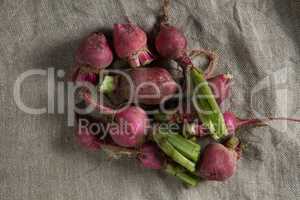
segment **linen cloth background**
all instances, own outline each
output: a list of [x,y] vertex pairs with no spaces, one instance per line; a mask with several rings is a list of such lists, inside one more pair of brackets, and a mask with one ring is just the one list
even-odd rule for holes
[[[160,12],[160,0],[115,0],[111,1],[97,0],[80,1],[76,0],[0,0],[0,100],[1,104],[0,127],[0,200],[23,200],[98,199],[112,200],[123,199],[133,200],[152,199],[171,199],[241,200],[300,199],[300,189],[300,125],[280,122],[274,123],[274,128],[266,127],[255,129],[251,128],[239,130],[239,136],[247,146],[237,172],[229,181],[223,183],[211,182],[201,182],[197,188],[187,189],[174,179],[161,173],[140,168],[138,164],[126,159],[110,162],[102,154],[86,152],[79,147],[74,141],[71,128],[67,126],[66,116],[62,114],[29,115],[19,110],[13,98],[13,84],[19,75],[29,69],[46,69],[52,67],[56,69],[67,69],[72,65],[74,52],[81,38],[90,32],[99,30],[110,31],[113,23],[124,22],[125,15],[149,32],[153,27]],[[277,113],[300,118],[300,56],[299,52],[300,42],[300,0],[173,0],[170,17],[171,23],[181,28],[189,40],[189,48],[203,47],[212,49],[219,53],[220,57],[218,72],[230,72],[234,77],[235,82],[231,98],[227,103],[228,107],[242,117],[251,117],[250,104],[262,115],[273,115]],[[35,76],[27,79],[22,86],[22,99],[28,106],[39,107],[47,105],[47,76]],[[262,84],[265,88],[261,90],[251,100],[251,93],[258,84]]]

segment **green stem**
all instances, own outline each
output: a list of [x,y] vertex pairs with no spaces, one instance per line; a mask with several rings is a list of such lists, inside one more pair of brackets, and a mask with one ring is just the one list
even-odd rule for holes
[[111,94],[115,89],[115,81],[113,76],[106,75],[103,80],[99,85],[99,92],[103,93],[104,94]]
[[154,140],[158,145],[162,151],[176,162],[181,165],[187,169],[192,172],[194,172],[196,168],[196,164],[187,158],[179,152],[167,141],[167,137],[160,133],[159,129],[157,132],[153,134],[153,138]]
[[178,134],[169,134],[167,138],[168,142],[170,142],[177,150],[188,158],[195,162],[197,162],[200,154],[200,149],[201,149],[200,145],[185,138]]
[[208,128],[213,138],[217,140],[222,138],[228,134],[226,126],[223,117],[222,113],[219,107],[207,82],[204,77],[203,72],[199,69],[193,67],[191,68],[190,69],[190,74],[192,81],[194,89],[197,88],[196,93],[196,103],[197,105],[195,106],[199,117],[205,127]]
[[228,148],[233,150],[235,149],[240,145],[240,141],[237,137],[233,136],[234,137],[229,138],[225,143],[224,145]]
[[185,138],[189,138],[195,135],[195,124],[193,123],[184,123],[183,126],[183,135]]
[[170,164],[167,164],[165,170],[167,173],[172,175],[178,178],[184,182],[185,183],[191,186],[196,186],[198,183],[198,179],[197,177],[193,175],[188,175],[190,174],[186,173],[184,169],[178,166],[174,166]]

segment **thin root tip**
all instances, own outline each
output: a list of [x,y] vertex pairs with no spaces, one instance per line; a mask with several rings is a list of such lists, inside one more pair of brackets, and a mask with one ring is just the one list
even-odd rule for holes
[[233,79],[233,75],[229,73],[226,73],[224,76],[225,78],[229,80]]

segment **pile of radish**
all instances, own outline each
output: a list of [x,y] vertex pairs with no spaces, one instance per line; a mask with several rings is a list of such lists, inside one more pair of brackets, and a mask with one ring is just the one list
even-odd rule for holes
[[[168,23],[168,12],[169,1],[164,0],[163,5],[163,15],[154,43],[155,49],[148,48],[147,34],[137,25],[129,21],[123,24],[115,24],[112,31],[113,41],[109,41],[103,33],[92,33],[82,40],[75,55],[75,64],[72,68],[71,79],[74,83],[80,85],[75,98],[79,99],[75,105],[85,109],[92,107],[94,112],[76,113],[76,139],[83,148],[92,151],[103,150],[113,157],[127,156],[140,163],[142,167],[155,170],[161,170],[177,178],[187,185],[194,186],[201,180],[224,181],[233,176],[237,168],[237,163],[241,156],[243,146],[235,134],[238,128],[248,125],[264,125],[271,120],[287,120],[299,122],[297,119],[283,118],[249,119],[240,119],[230,112],[223,112],[220,106],[229,95],[232,76],[228,74],[214,75],[217,57],[216,53],[203,49],[198,49],[188,52],[187,47],[187,40],[182,31]],[[205,71],[194,65],[192,59],[195,54],[205,55],[208,59],[208,65]],[[105,129],[95,134],[93,129],[79,126],[81,119],[85,119],[92,123],[101,124]],[[182,75],[179,81],[170,71],[170,60],[174,60],[179,65],[177,69]],[[99,100],[98,96],[104,96],[109,103]],[[200,142],[204,139],[210,143],[205,145]],[[169,108],[168,113],[161,105]],[[115,71],[120,71],[125,75],[121,75]],[[189,98],[192,93],[196,98]],[[192,105],[187,110],[185,105]],[[125,63],[120,65],[114,63]],[[197,98],[203,96],[206,98]]]

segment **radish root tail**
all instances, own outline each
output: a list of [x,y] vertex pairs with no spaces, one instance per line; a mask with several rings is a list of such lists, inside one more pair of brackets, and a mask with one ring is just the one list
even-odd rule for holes
[[169,20],[170,3],[170,0],[162,0],[162,13],[161,20],[161,24],[167,24]]
[[207,49],[202,49],[203,48],[199,49],[192,49],[190,53],[191,60],[192,59],[196,57],[201,55],[205,55],[208,59],[209,61],[209,63],[204,73],[205,73],[205,78],[207,79],[212,78],[215,70],[216,70],[217,64],[219,57],[216,53]]
[[238,126],[247,126],[251,125],[258,126],[268,126],[267,123],[273,121],[290,121],[300,123],[300,119],[291,118],[279,117],[266,117],[268,118],[258,119],[238,119],[239,121]]

